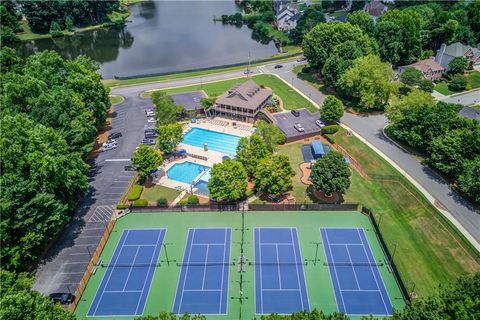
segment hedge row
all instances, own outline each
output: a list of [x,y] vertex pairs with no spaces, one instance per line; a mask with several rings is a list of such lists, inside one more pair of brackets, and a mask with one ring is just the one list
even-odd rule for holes
[[128,196],[128,200],[130,201],[134,201],[140,198],[141,194],[143,190],[143,186],[139,185],[134,185],[129,195]]

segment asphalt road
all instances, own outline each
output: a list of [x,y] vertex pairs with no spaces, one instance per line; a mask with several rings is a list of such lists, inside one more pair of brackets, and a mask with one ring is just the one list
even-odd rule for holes
[[151,102],[134,96],[126,96],[123,103],[115,107],[110,132],[120,131],[123,136],[118,139],[118,148],[101,153],[92,161],[89,173],[89,190],[75,211],[72,219],[61,236],[40,264],[35,273],[36,281],[33,288],[46,295],[53,292],[70,292],[74,293],[99,242],[116,205],[132,177],[134,172],[124,171],[124,166],[130,162],[131,155],[143,137],[143,129],[147,119],[143,110],[148,106],[151,106]]
[[[116,108],[111,131],[120,131],[123,135],[117,149],[102,153],[93,160],[90,176],[90,187],[87,194],[79,205],[65,231],[40,264],[35,274],[36,278],[34,289],[46,294],[54,292],[74,292],[82,277],[90,258],[97,246],[115,206],[132,176],[132,172],[125,172],[123,168],[142,138],[146,118],[143,110],[152,103],[139,97],[143,91],[196,84],[245,76],[241,71],[197,77],[115,88],[110,93],[123,96],[126,100]],[[411,176],[453,215],[458,222],[480,243],[480,216],[466,200],[452,190],[445,181],[400,148],[383,136],[382,130],[387,121],[383,115],[367,116],[357,116],[346,113],[341,122],[347,125],[381,151]],[[298,62],[283,63],[284,68],[274,69],[273,65],[252,68],[255,74],[268,73],[275,73],[310,99],[320,105],[324,102],[325,96],[307,82],[299,79],[291,70]]]

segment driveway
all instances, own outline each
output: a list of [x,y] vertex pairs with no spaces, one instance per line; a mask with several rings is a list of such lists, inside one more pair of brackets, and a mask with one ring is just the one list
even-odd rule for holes
[[123,136],[118,139],[119,144],[117,149],[100,153],[91,163],[91,168],[88,173],[90,185],[87,194],[79,204],[64,232],[40,264],[35,274],[36,280],[33,288],[45,294],[56,292],[74,292],[82,277],[91,258],[103,234],[117,203],[135,173],[124,171],[124,165],[128,164],[134,150],[142,138],[143,128],[146,122],[146,117],[143,110],[152,103],[134,96],[127,96],[123,103],[115,107],[110,132],[119,131]]

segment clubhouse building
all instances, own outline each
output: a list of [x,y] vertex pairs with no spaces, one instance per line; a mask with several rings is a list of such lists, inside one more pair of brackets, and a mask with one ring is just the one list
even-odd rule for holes
[[206,116],[213,117],[217,116],[249,123],[254,123],[259,112],[267,105],[273,101],[272,89],[262,88],[256,84],[253,80],[249,80],[244,83],[236,85],[220,96],[218,98],[212,106],[206,111]]

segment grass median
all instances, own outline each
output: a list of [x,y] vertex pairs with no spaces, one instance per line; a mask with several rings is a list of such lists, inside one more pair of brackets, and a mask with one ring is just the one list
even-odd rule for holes
[[[303,108],[308,108],[312,113],[319,110],[309,101],[277,77],[273,75],[264,75],[256,75],[251,78],[259,85],[263,85],[272,89],[274,93],[282,99],[283,107],[288,110]],[[203,90],[210,96],[217,96],[222,94],[236,84],[243,83],[248,80],[245,76],[242,78],[232,79],[209,83],[162,90],[168,94],[180,93],[198,90]],[[143,92],[142,96],[148,98],[154,91]]]
[[[351,180],[351,185],[344,197],[345,202],[359,203],[371,209],[375,213],[384,237],[391,251],[395,251],[394,259],[409,289],[415,287],[415,291],[421,296],[425,296],[432,292],[439,284],[452,282],[458,277],[480,270],[480,256],[448,221],[424,198],[422,194],[393,167],[366,145],[354,136],[347,136],[343,128],[336,137],[336,142],[345,149],[354,158],[359,162],[369,178],[365,179],[354,170]],[[312,202],[306,195],[306,186],[300,182],[301,173],[298,166],[303,160],[301,153],[302,142],[279,147],[279,153],[288,155],[296,172],[293,182],[294,187],[293,194],[299,203]]]

